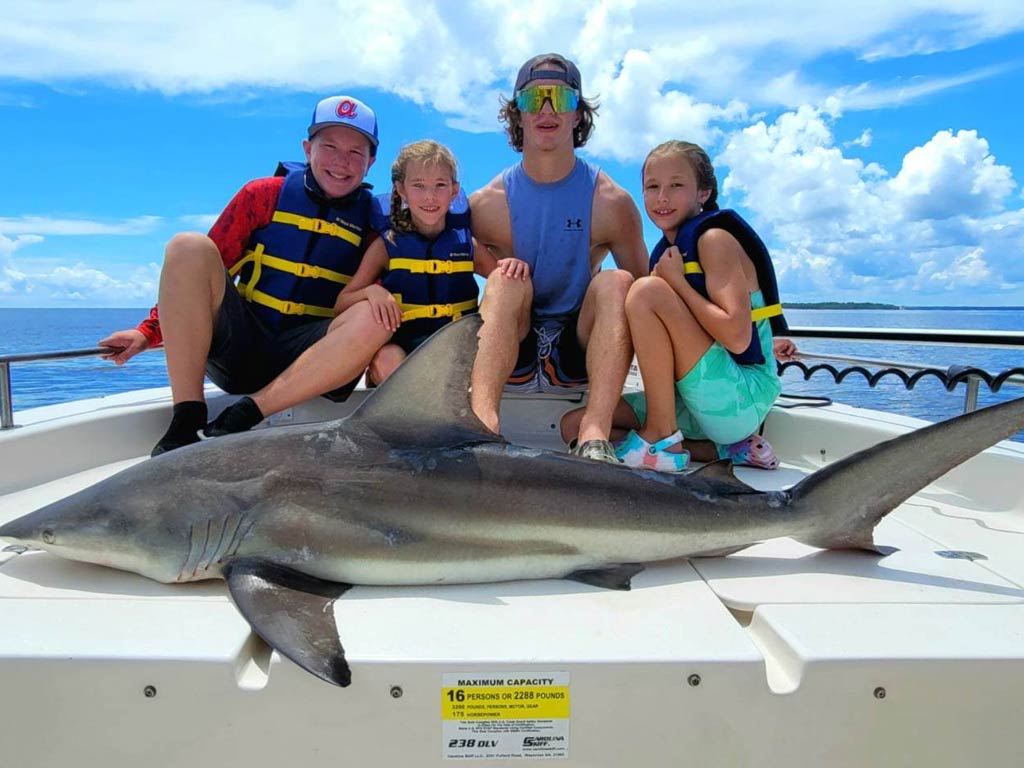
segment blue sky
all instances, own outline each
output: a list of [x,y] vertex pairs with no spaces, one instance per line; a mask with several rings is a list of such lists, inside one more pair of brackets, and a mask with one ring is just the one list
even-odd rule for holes
[[[917,305],[1024,305],[1024,146],[1019,138],[1024,77],[1024,3],[948,0],[828,3],[788,0],[679,6],[678,2],[572,2],[381,0],[372,4],[316,0],[261,2],[78,2],[55,0],[8,8],[0,32],[0,144],[7,183],[0,187],[0,307],[149,306],[155,299],[163,245],[177,230],[205,228],[245,180],[271,173],[278,159],[298,159],[311,108],[319,97],[347,91],[377,109],[381,133],[379,160],[367,179],[384,192],[390,163],[402,144],[430,136],[450,146],[461,163],[462,182],[471,192],[516,159],[497,123],[498,94],[507,94],[519,64],[536,53],[555,49],[579,63],[586,95],[600,98],[601,112],[586,154],[639,199],[639,168],[647,149],[671,137],[701,142],[715,159],[723,200],[750,220],[773,249],[784,301],[878,301]],[[646,223],[649,247],[658,236]]]

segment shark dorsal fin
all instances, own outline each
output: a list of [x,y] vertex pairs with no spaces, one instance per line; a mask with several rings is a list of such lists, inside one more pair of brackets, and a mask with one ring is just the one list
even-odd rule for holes
[[423,448],[454,445],[467,442],[502,441],[501,437],[489,431],[479,420],[470,407],[469,385],[478,345],[477,334],[483,322],[478,314],[473,314],[445,326],[412,353],[351,415],[352,422],[369,428],[393,445],[408,445]]
[[756,491],[752,487],[737,478],[733,470],[732,462],[728,459],[721,459],[708,463],[693,472],[693,476],[698,476],[705,480],[711,481],[740,490],[748,492]]

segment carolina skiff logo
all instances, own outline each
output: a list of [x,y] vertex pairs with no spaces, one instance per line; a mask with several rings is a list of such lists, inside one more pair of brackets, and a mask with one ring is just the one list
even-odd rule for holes
[[568,217],[566,220],[565,230],[570,231],[582,231],[583,221],[582,223],[582,218],[576,218]]
[[355,102],[349,99],[344,99],[338,104],[336,112],[338,116],[342,118],[353,119],[357,117],[357,108]]
[[538,748],[550,748],[552,745],[565,742],[565,736],[529,736],[523,738],[523,748],[531,747]]

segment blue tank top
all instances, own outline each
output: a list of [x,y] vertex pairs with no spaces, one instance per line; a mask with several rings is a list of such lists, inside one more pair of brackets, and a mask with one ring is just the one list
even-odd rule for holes
[[538,183],[528,176],[520,163],[506,170],[503,179],[510,212],[514,255],[529,264],[534,288],[533,315],[543,318],[569,314],[579,309],[592,276],[590,261],[591,212],[599,168],[577,157],[573,170],[563,179],[550,183]]

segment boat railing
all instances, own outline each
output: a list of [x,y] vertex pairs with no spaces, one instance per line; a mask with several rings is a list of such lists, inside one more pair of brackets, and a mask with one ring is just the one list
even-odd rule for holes
[[[980,387],[983,382],[993,392],[998,392],[1003,385],[1024,386],[1024,367],[1013,367],[995,374],[980,368],[956,364],[943,368],[933,365],[813,352],[797,354],[794,360],[779,362],[780,374],[793,367],[802,371],[805,381],[822,369],[831,374],[838,385],[852,375],[861,375],[871,388],[886,377],[897,377],[909,391],[925,377],[936,378],[951,393],[960,382],[966,385],[963,412],[976,410]],[[791,327],[788,335],[794,338],[893,344],[929,345],[1010,349],[1024,349],[1024,332],[938,329],[864,328],[827,327],[823,328]],[[854,364],[850,367],[839,369],[826,362],[808,366],[803,360],[820,360]],[[864,366],[874,366],[878,370],[870,371]]]
[[[948,368],[851,356],[800,352],[792,360],[780,362],[780,372],[795,366],[803,371],[805,380],[820,370],[828,371],[839,383],[852,374],[862,374],[872,388],[882,378],[891,375],[900,378],[909,390],[926,375],[938,378],[950,392],[960,383],[966,383],[964,411],[976,409],[979,387],[984,382],[994,392],[1006,384],[1024,386],[1024,367],[1017,367],[995,374],[977,368],[953,365]],[[881,343],[1024,349],[1024,332],[956,330],[827,327],[822,328],[792,327],[787,335],[795,339],[815,339]],[[15,427],[10,370],[12,365],[17,364],[89,357],[107,354],[115,350],[106,346],[83,349],[0,355],[0,431]],[[850,368],[837,369],[828,362],[811,366],[806,365],[805,360],[820,360],[853,364]],[[879,370],[872,372],[863,366],[880,366]]]
[[10,373],[11,365],[17,364],[90,357],[109,354],[117,348],[99,347],[82,349],[54,351],[0,355],[0,430],[10,429],[15,426],[13,412],[13,398]]

